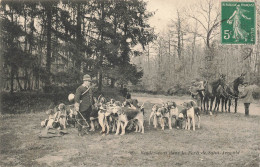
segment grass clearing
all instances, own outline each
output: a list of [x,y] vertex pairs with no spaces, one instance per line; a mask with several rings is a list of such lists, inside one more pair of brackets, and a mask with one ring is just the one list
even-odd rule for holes
[[[145,99],[152,102],[145,103],[145,133],[143,134],[132,132],[128,132],[123,136],[116,136],[112,134],[104,136],[100,135],[98,130],[82,137],[77,136],[77,130],[73,128],[68,129],[69,134],[59,137],[44,139],[37,138],[41,131],[40,122],[47,117],[43,111],[36,113],[25,113],[12,115],[10,114],[2,115],[0,123],[0,154],[0,166],[100,166],[198,166],[245,166],[249,167],[254,166],[259,166],[259,152],[260,136],[259,132],[260,122],[260,116],[253,115],[246,117],[241,113],[221,113],[211,116],[202,114],[201,128],[194,131],[188,131],[177,129],[169,130],[166,126],[166,130],[156,129],[148,125],[148,119],[154,102],[148,97]],[[185,101],[185,96],[178,99],[175,97],[178,102]]]

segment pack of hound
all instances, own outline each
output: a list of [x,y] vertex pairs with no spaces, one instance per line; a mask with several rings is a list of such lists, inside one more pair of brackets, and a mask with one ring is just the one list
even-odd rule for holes
[[[53,128],[61,129],[65,129],[68,127],[72,127],[83,126],[90,129],[88,131],[95,131],[100,125],[101,129],[100,133],[104,134],[115,133],[115,135],[123,135],[126,133],[126,129],[130,130],[134,129],[136,133],[137,132],[144,133],[144,103],[140,106],[137,99],[126,99],[123,102],[112,99],[108,100],[102,96],[97,97],[99,98],[94,98],[94,104],[91,108],[97,112],[98,112],[97,117],[90,117],[88,121],[84,118],[86,124],[82,125],[77,121],[77,117],[83,116],[75,109],[74,105],[66,105],[62,103],[57,106],[53,109],[49,109],[46,113],[48,116],[48,118],[41,122],[41,126],[46,128],[46,130]],[[198,128],[200,128],[200,109],[194,101],[189,101],[182,104],[178,106],[175,102],[171,102],[163,103],[161,106],[157,105],[153,105],[151,114],[149,118],[149,125],[151,124],[151,120],[153,120],[154,129],[158,127],[158,122],[161,127],[163,131],[167,126],[172,130],[172,119],[174,119],[178,129],[183,127],[183,121],[185,124],[185,129],[191,130],[191,122],[193,130],[195,130],[195,116],[199,117],[198,118]],[[73,101],[73,93],[68,96],[69,101]]]
[[[48,118],[41,122],[41,126],[46,128],[46,130],[53,128],[64,130],[68,127],[73,127],[82,126],[82,128],[90,128],[89,131],[95,131],[100,125],[102,134],[108,134],[111,132],[115,132],[115,136],[119,134],[124,135],[126,131],[126,128],[130,130],[134,127],[136,132],[144,133],[144,104],[139,105],[137,99],[127,99],[122,102],[111,99],[108,101],[104,96],[99,96],[98,98],[94,98],[94,103],[91,109],[99,113],[97,117],[90,117],[88,122],[80,112],[76,110],[74,105],[66,105],[62,103],[57,106],[53,109],[49,109],[46,113],[48,116]],[[71,93],[68,97],[69,101],[73,101],[75,96]],[[84,124],[80,123],[76,118],[82,117],[85,122]]]
[[185,129],[190,130],[191,126],[191,121],[192,123],[192,127],[195,132],[195,116],[197,116],[198,120],[198,126],[196,127],[200,128],[200,120],[201,122],[200,113],[200,109],[195,102],[191,100],[180,105],[178,105],[174,102],[170,102],[164,103],[159,107],[157,104],[152,107],[152,111],[149,118],[149,125],[151,125],[151,120],[153,120],[154,129],[158,127],[158,121],[163,131],[164,130],[166,125],[167,127],[168,125],[169,129],[172,129],[172,119],[175,119],[175,121],[177,128],[182,128],[183,126],[183,121],[185,124]]

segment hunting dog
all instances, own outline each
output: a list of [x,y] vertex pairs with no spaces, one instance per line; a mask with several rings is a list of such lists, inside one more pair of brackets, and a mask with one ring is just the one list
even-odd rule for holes
[[59,104],[58,108],[54,108],[59,110],[57,112],[57,116],[56,118],[58,121],[60,125],[61,129],[66,129],[67,119],[67,112],[65,104],[61,103],[62,104]]
[[100,106],[101,105],[95,104],[93,105],[92,106],[92,110],[90,114],[90,119],[89,117],[90,121],[90,130],[88,131],[95,131],[95,128],[98,128],[99,124],[98,123],[98,113],[100,109],[99,110]]
[[114,113],[114,110],[118,107],[120,106],[107,105],[109,106],[105,105],[102,105],[100,108],[99,112],[98,113],[98,121],[101,127],[102,128],[101,133],[105,133],[106,131],[106,134],[109,134],[111,125],[112,127],[112,131],[113,133],[116,129],[116,123],[118,118],[116,117],[118,117],[117,113]]
[[188,101],[190,102],[185,102],[181,105],[185,108],[183,109],[182,109],[181,113],[183,114],[185,119],[186,119],[186,123],[185,128],[186,129],[190,130],[191,125],[191,121],[192,121],[193,131],[195,131],[195,114],[198,118],[198,128],[200,128],[200,110],[199,108],[194,101]]
[[166,123],[167,124],[168,122],[169,129],[172,129],[172,115],[170,111],[171,109],[176,108],[176,103],[174,102],[167,102],[167,103],[162,105],[162,107],[157,107],[159,106],[155,105],[152,107],[152,111],[149,118],[149,125],[151,124],[151,120],[153,117],[153,122],[154,128],[157,128],[157,123],[158,125],[157,119],[159,118],[162,129],[163,131]]
[[72,126],[76,127],[76,118],[77,112],[74,105],[66,105],[67,115],[67,124],[68,126]]
[[171,115],[169,111],[168,106],[167,104],[163,104],[161,108],[160,106],[157,110],[155,115],[157,116],[155,117],[159,117],[160,123],[163,131],[166,128],[164,128],[165,126],[165,122],[167,125],[167,120],[168,122],[169,129],[172,129],[171,119]]
[[183,115],[181,112],[181,110],[179,110],[175,102],[168,102],[167,105],[168,103],[168,108],[170,113],[170,117],[171,119],[175,119],[175,123],[177,126],[178,129],[180,127],[182,130]]
[[45,133],[47,134],[49,129],[54,128],[62,129],[66,129],[67,119],[67,112],[65,104],[62,103],[52,109],[47,110],[46,113],[48,115],[48,119],[45,119],[45,120],[41,122],[42,127],[45,127]]
[[153,105],[151,113],[149,119],[149,125],[151,125],[151,119],[153,119],[153,122],[154,128],[157,128],[157,120],[156,113],[159,107],[157,105]]
[[113,109],[117,108],[122,106],[122,103],[119,101],[114,100],[116,99],[109,99],[111,100],[105,103],[106,104],[101,104],[101,105],[98,112],[98,121],[101,128],[102,129],[100,133],[104,133],[109,134],[110,130],[110,127],[112,127],[112,132],[115,132],[116,130],[116,124],[118,116],[117,113],[113,113]]
[[136,127],[136,132],[139,132],[144,133],[144,116],[143,112],[141,108],[133,109],[134,108],[121,107],[117,107],[113,109],[113,113],[117,113],[118,115],[117,127],[116,131],[116,135],[118,135],[121,128],[121,135],[123,135],[125,134],[125,130],[127,125],[130,121],[134,121],[137,120]]

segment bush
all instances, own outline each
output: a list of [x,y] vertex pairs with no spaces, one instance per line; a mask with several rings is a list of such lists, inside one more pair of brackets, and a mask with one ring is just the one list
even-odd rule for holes
[[[144,93],[151,94],[155,95],[160,94],[160,92],[157,91],[147,90],[133,89],[132,90],[133,92],[140,93]],[[161,92],[161,95],[162,94],[166,93],[165,92]]]
[[[55,88],[56,93],[31,92],[19,92],[11,94],[12,93],[2,92],[1,95],[1,114],[15,114],[31,112],[37,112],[47,110],[50,105],[50,104],[54,104],[55,106],[61,103],[68,104],[72,104],[68,101],[68,97],[69,93],[75,93],[77,86],[76,88],[72,87],[63,87],[58,89]],[[108,100],[112,98],[116,100],[124,101],[123,100],[125,99],[119,94],[119,89],[115,88],[111,89],[112,88],[103,88],[102,92],[99,92],[94,90],[94,97],[97,97],[102,93]]]
[[73,85],[62,86],[54,85],[44,86],[43,89],[44,93],[50,93],[54,94],[65,93],[69,94],[70,93],[75,93],[75,91],[79,85],[80,84],[75,84]]
[[68,98],[68,94],[64,93],[54,94],[38,92],[20,92],[18,93],[12,93],[14,94],[6,93],[1,93],[2,100],[1,103],[2,104],[1,108],[2,114],[8,113],[11,114],[23,113],[30,112],[34,112],[39,111],[46,110],[51,103],[55,104],[56,105],[62,102],[64,103],[68,103],[67,96]]

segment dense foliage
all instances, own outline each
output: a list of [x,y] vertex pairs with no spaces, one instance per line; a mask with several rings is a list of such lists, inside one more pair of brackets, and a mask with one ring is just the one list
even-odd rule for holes
[[16,1],[2,0],[1,5],[1,48],[3,56],[3,73],[2,78],[4,90],[13,91],[31,90],[40,89],[54,85],[69,85],[79,84],[83,75],[87,73],[96,79],[99,90],[102,90],[102,82],[109,80],[112,87],[117,83],[124,84],[130,81],[135,84],[139,81],[143,74],[142,70],[138,69],[130,61],[130,57],[137,55],[133,47],[137,45],[144,47],[155,38],[154,32],[149,31],[150,27],[146,20],[154,14],[146,11],[146,4],[143,0],[110,1],[105,0],[73,1],[58,0],[52,1]]

